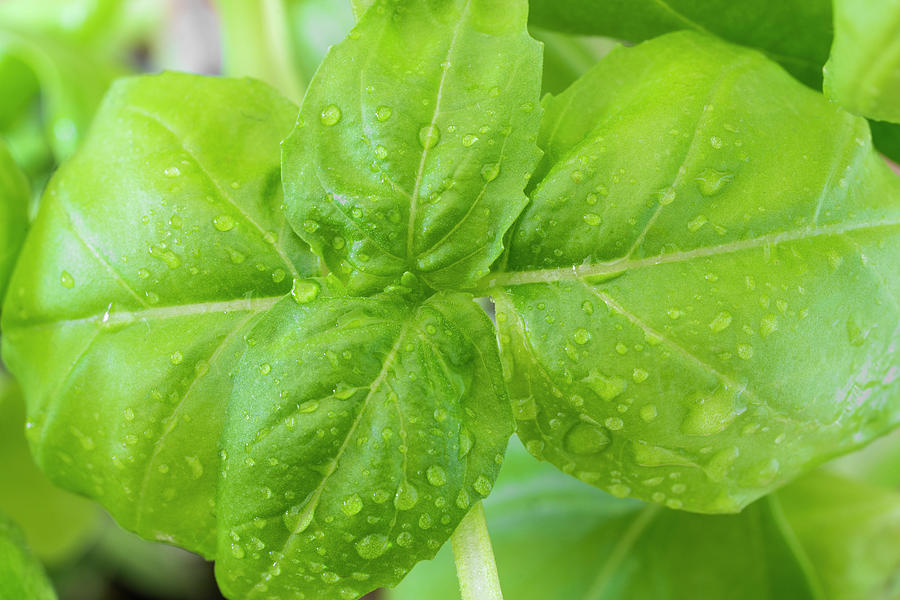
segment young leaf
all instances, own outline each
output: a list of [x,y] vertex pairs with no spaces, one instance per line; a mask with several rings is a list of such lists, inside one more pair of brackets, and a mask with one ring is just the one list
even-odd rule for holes
[[465,286],[484,274],[502,249],[502,236],[525,205],[524,184],[539,155],[534,139],[539,125],[540,47],[526,32],[527,1],[521,0],[458,0],[436,3],[381,0],[366,12],[347,40],[330,51],[308,90],[296,129],[284,143],[283,163],[287,213],[293,227],[354,293],[372,293],[396,281],[405,272],[417,273],[429,286],[440,288]]
[[253,344],[244,355],[229,406],[227,424],[222,437],[224,465],[219,498],[219,549],[216,566],[217,578],[225,594],[237,598],[303,597],[307,599],[355,598],[377,587],[396,584],[417,561],[432,557],[452,533],[471,505],[489,494],[513,428],[492,327],[484,312],[467,295],[439,293],[416,307],[393,295],[362,299],[322,299],[303,305],[285,299],[251,333]]
[[18,527],[4,516],[0,514],[0,598],[38,600],[56,600],[57,596],[41,565],[31,554],[26,546],[24,537]]
[[825,68],[825,90],[829,96],[852,112],[878,120],[900,123],[900,4],[894,0],[878,0],[862,3],[850,0],[835,0],[834,23],[835,31],[831,57]]
[[530,20],[541,27],[588,35],[601,35],[637,43],[672,31],[687,30],[715,35],[736,43],[758,49],[783,66],[797,78],[814,88],[820,88],[822,80],[822,66],[827,59],[831,42],[831,0],[756,0],[752,2],[735,2],[731,0],[664,0],[531,0]]
[[34,463],[25,436],[24,402],[18,387],[6,373],[0,373],[0,466],[0,512],[15,520],[25,534],[29,546],[39,558],[49,564],[57,564],[71,559],[83,551],[95,532],[99,511],[95,504],[64,491],[52,485]]
[[[698,598],[726,598],[733,600],[838,599],[817,594],[818,583],[809,576],[805,557],[773,499],[765,499],[732,516],[699,516],[627,500],[619,500],[530,459],[520,444],[512,444],[493,494],[484,502],[505,596],[519,600],[694,600]],[[387,599],[392,600],[458,600],[449,548],[431,562],[418,565]],[[843,540],[835,535],[826,541],[833,547]],[[848,532],[853,541],[871,539]],[[659,485],[669,487],[678,483],[670,479]],[[859,565],[858,559],[847,562],[850,569]]]
[[10,155],[5,145],[0,140],[0,301],[4,297],[8,282],[25,237],[27,225],[27,208],[30,194],[27,180]]
[[[613,492],[700,512],[733,512],[815,464],[868,441],[897,425],[900,400],[896,375],[900,279],[894,266],[900,255],[900,181],[872,150],[867,125],[799,84],[758,53],[684,31],[612,53],[567,92],[549,101],[541,141],[547,155],[531,203],[514,230],[505,270],[486,279],[497,304],[497,319],[521,436],[531,451],[578,477]],[[678,491],[655,485],[660,477],[678,477]]]
[[294,107],[260,82],[165,74],[119,81],[107,97],[83,147],[52,179],[18,265],[3,314],[3,357],[24,388],[28,409],[30,442],[37,462],[56,484],[99,500],[124,526],[148,538],[166,540],[210,556],[215,544],[214,500],[218,465],[217,445],[236,351],[255,320],[291,291],[293,282],[316,271],[316,260],[291,232],[282,214],[278,141],[290,129]]

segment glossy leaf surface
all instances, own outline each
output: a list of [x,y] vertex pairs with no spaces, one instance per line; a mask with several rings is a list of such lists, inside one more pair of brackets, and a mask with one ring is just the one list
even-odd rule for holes
[[99,500],[124,526],[150,538],[173,542],[210,556],[214,549],[215,484],[218,471],[217,443],[231,386],[230,370],[255,319],[292,291],[293,281],[315,271],[317,263],[290,229],[278,208],[282,202],[278,142],[290,128],[295,108],[267,86],[258,82],[165,74],[120,81],[107,97],[82,150],[59,171],[50,184],[18,264],[3,315],[4,359],[22,384],[28,408],[30,442],[38,463],[56,484]]
[[410,270],[434,288],[461,287],[484,275],[502,249],[502,237],[526,203],[522,188],[539,155],[535,142],[540,116],[540,47],[526,32],[527,3],[523,0],[462,0],[410,3],[382,0],[367,11],[345,41],[330,51],[308,90],[296,129],[285,142],[283,163],[287,214],[295,230],[355,293],[377,292]]
[[0,140],[0,302],[4,296],[7,285],[25,236],[27,225],[27,208],[29,200],[29,192],[28,183],[25,177],[11,157],[5,145]]
[[878,120],[900,123],[900,3],[895,0],[876,0],[862,3],[851,0],[835,0],[835,28],[834,41],[829,62],[826,66],[825,90],[830,97],[852,112]]
[[[733,512],[815,464],[876,437],[898,424],[896,369],[900,281],[894,266],[900,255],[900,182],[872,150],[867,125],[794,81],[760,54],[686,31],[612,53],[569,91],[549,101],[541,141],[546,154],[530,204],[513,233],[504,272],[491,276],[503,349],[521,436],[531,451],[567,472],[611,491],[698,512]],[[672,473],[680,477],[677,491],[657,484]]]
[[217,577],[226,595],[236,598],[354,599],[377,587],[396,584],[417,561],[432,557],[449,537],[471,505],[490,493],[514,424],[503,382],[492,325],[480,307],[464,294],[437,294],[416,307],[393,295],[362,299],[321,299],[301,306],[289,299],[282,302],[251,332],[252,346],[244,356],[231,399],[222,445],[225,458],[219,499],[220,519]]
[[[727,598],[731,600],[776,600],[814,598],[821,600],[889,600],[897,597],[899,495],[817,472],[754,504],[737,516],[700,516],[613,497],[531,461],[523,449],[513,445],[492,496],[484,501],[505,595],[523,600],[693,600],[697,598]],[[417,566],[400,586],[387,596],[391,600],[457,600],[453,563],[448,547],[434,561]]]
[[24,537],[18,527],[4,516],[0,515],[0,598],[39,600],[56,600],[57,596],[41,565],[28,549],[25,543]]
[[0,466],[0,512],[10,517],[22,528],[29,546],[40,559],[51,565],[70,560],[85,549],[96,529],[99,512],[95,504],[54,487],[33,462],[25,436],[24,402],[18,387],[6,373],[0,375]]

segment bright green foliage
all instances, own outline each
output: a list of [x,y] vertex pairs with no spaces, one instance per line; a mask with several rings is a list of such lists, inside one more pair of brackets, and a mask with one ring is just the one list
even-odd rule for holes
[[845,478],[821,473],[815,473],[804,477],[784,488],[777,496],[787,522],[808,558],[812,573],[828,600],[893,600],[900,597],[900,538],[900,492],[861,484]]
[[900,123],[900,0],[873,0],[866,2],[851,0],[835,0],[834,28],[835,32],[830,61],[826,66],[825,90],[828,95],[852,112],[878,120]]
[[[580,478],[610,491],[700,512],[733,512],[831,455],[847,451],[897,425],[898,392],[890,368],[896,364],[899,284],[895,266],[900,254],[900,183],[872,150],[867,126],[793,80],[759,54],[685,31],[613,53],[570,90],[548,102],[540,143],[547,154],[529,205],[513,232],[505,270],[487,279],[497,304],[497,317],[522,439],[532,452]],[[671,474],[679,479],[678,492],[655,482]]]
[[25,237],[27,225],[27,207],[29,200],[29,189],[27,180],[11,157],[5,145],[0,140],[0,302],[4,296],[9,278]]
[[57,597],[41,565],[30,553],[25,543],[24,537],[18,527],[4,516],[0,515],[0,598],[6,599],[51,600],[56,600]]
[[307,84],[330,46],[342,40],[354,21],[351,6],[346,2],[330,0],[269,0],[262,2],[247,2],[243,0],[217,0],[215,4],[222,27],[224,59],[224,74],[231,76],[251,76],[270,83],[291,99],[299,101]]
[[296,129],[285,142],[283,164],[287,213],[293,227],[353,293],[375,293],[407,272],[416,273],[432,288],[461,287],[484,275],[502,249],[502,237],[527,202],[522,190],[539,154],[534,140],[539,126],[540,46],[526,34],[526,1],[463,0],[413,3],[382,0],[367,11],[347,39],[329,52],[306,95]]
[[[887,600],[895,598],[900,549],[896,543],[900,530],[900,494],[820,473],[812,474],[771,497],[753,504],[739,515],[703,517],[627,500],[619,500],[532,461],[517,443],[509,449],[504,470],[485,505],[505,596],[519,600],[694,600],[700,598],[727,598],[731,600],[862,600]],[[393,600],[454,600],[458,599],[450,551],[442,551],[434,562],[419,565],[388,599]],[[668,479],[660,485],[677,485],[676,481]]]
[[417,561],[435,555],[472,504],[489,494],[514,424],[504,386],[492,325],[482,310],[466,295],[441,293],[414,307],[395,295],[361,299],[327,298],[299,306],[290,299],[281,303],[251,332],[253,346],[244,356],[231,399],[223,441],[224,469],[219,498],[220,520],[217,574],[224,593],[235,598],[288,598],[293,590],[302,590],[306,599],[356,598],[377,587],[396,584]]
[[532,22],[540,26],[567,32],[594,35],[602,35],[634,42],[640,42],[672,31],[687,30],[716,35],[732,42],[761,50],[806,84],[818,88],[822,80],[822,66],[826,61],[831,43],[831,0],[755,0],[751,2],[723,0],[530,0]]
[[70,156],[83,136],[96,108],[113,79],[126,71],[126,48],[137,38],[143,36],[148,24],[153,22],[159,9],[146,2],[139,6],[132,0],[44,0],[37,2],[26,0],[8,0],[0,4],[0,79],[4,86],[0,99],[0,132],[6,137],[14,156],[36,183],[43,185],[47,173],[55,163]]
[[83,549],[94,531],[99,512],[94,504],[54,487],[37,467],[29,451],[25,436],[24,403],[17,385],[5,374],[0,374],[0,466],[0,512],[9,516],[23,529],[29,545],[40,558],[49,563],[58,563],[69,559]]
[[293,282],[316,271],[316,261],[291,232],[281,212],[278,142],[290,129],[295,108],[262,83],[166,74],[120,81],[109,94],[83,148],[52,180],[22,255],[3,315],[4,359],[22,383],[28,405],[30,440],[38,463],[55,483],[98,500],[126,527],[152,539],[164,538],[211,557],[215,545],[214,504],[218,460],[217,443],[231,383],[228,374],[255,319],[292,291]]

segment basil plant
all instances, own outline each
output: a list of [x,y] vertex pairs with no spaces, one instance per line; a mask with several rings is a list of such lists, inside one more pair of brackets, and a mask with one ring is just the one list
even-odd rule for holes
[[[29,445],[40,468],[59,486],[99,501],[126,529],[215,559],[216,580],[231,599],[355,599],[377,588],[393,586],[452,539],[464,598],[500,598],[480,501],[490,495],[514,432],[532,456],[608,493],[695,514],[736,513],[832,457],[853,451],[900,425],[900,181],[873,147],[869,123],[798,80],[771,58],[777,47],[724,41],[711,31],[672,31],[630,47],[618,46],[559,94],[541,97],[542,45],[529,36],[526,0],[381,0],[356,6],[359,21],[318,67],[299,108],[257,80],[168,73],[119,79],[107,93],[83,143],[50,180],[12,275],[2,314],[3,358],[25,391]],[[859,93],[851,111],[895,120],[900,104],[886,75]],[[835,45],[830,93],[841,101],[862,52],[845,34]]]

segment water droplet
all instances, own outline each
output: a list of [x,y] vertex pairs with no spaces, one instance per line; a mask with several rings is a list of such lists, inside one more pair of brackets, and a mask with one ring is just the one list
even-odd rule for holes
[[376,108],[375,113],[376,119],[380,122],[384,122],[391,118],[393,112],[391,107],[384,105],[382,105]]
[[235,227],[235,221],[231,216],[227,215],[219,215],[213,219],[213,224],[215,228],[219,231],[223,232],[227,232],[231,230]]
[[604,451],[609,445],[611,441],[609,434],[604,428],[598,425],[581,422],[574,425],[567,433],[564,439],[564,447],[568,452],[579,455],[585,455],[596,454]]
[[646,405],[641,408],[639,412],[640,416],[644,421],[649,423],[653,421],[657,418],[658,414],[658,408],[654,405]]
[[304,280],[296,278],[298,279],[294,279],[291,295],[298,304],[306,304],[315,300],[318,296],[320,291],[320,287],[319,283],[313,280]]
[[482,178],[486,182],[490,182],[497,178],[499,174],[500,170],[500,163],[489,163],[482,166],[480,173]]
[[733,180],[734,175],[729,173],[707,168],[700,172],[696,179],[699,191],[705,196],[712,196],[722,191],[727,184]]
[[847,318],[846,327],[849,343],[853,346],[859,347],[863,345],[868,337],[869,331],[863,329],[859,323],[860,319],[857,315],[852,314]]
[[399,546],[407,548],[411,546],[414,542],[414,538],[411,533],[407,532],[402,532],[396,537],[396,542]]
[[739,344],[737,347],[737,353],[740,358],[744,360],[750,360],[753,356],[754,352],[752,346],[745,344]]
[[473,484],[473,487],[477,493],[486,498],[490,493],[492,489],[492,485],[491,481],[487,478],[482,475],[477,478]]
[[387,157],[388,153],[387,149],[382,145],[377,145],[374,150],[375,155],[379,160],[383,160]]
[[721,332],[726,329],[731,325],[733,318],[731,314],[727,312],[720,312],[708,325],[711,330],[715,333]]
[[385,535],[379,534],[371,534],[362,538],[355,544],[355,548],[359,556],[366,560],[372,560],[381,556],[387,551],[389,544],[388,539]]
[[688,403],[689,407],[686,415],[680,426],[681,431],[687,435],[706,436],[724,431],[735,419],[740,414],[734,403],[734,396],[729,388],[725,386],[721,386],[712,393],[699,395]]
[[177,177],[182,173],[178,167],[169,167],[164,169],[163,173],[168,177]]
[[339,107],[333,104],[332,104],[325,107],[319,116],[323,125],[330,126],[336,125],[342,118],[342,113]]
[[462,145],[465,147],[470,147],[477,142],[479,138],[472,134],[468,134],[462,137]]
[[573,339],[577,344],[582,345],[586,344],[590,341],[591,337],[590,333],[586,329],[580,328],[573,333]]
[[705,467],[704,470],[712,481],[717,482],[723,481],[728,474],[739,455],[739,449],[736,447],[730,447],[720,451],[713,455]]
[[760,333],[764,339],[773,333],[778,330],[778,319],[776,315],[772,314],[768,314],[761,319],[760,324]]
[[447,482],[447,476],[445,470],[441,467],[437,465],[433,465],[428,468],[426,472],[426,476],[429,483],[433,486],[439,487],[445,485]]
[[260,374],[264,375],[268,375],[271,371],[271,365],[268,363],[261,363],[263,364],[259,365],[259,370]]
[[645,381],[649,377],[649,373],[645,370],[640,368],[634,368],[632,375],[632,379],[637,383],[641,383]]
[[716,149],[720,149],[722,148],[724,144],[721,138],[720,138],[716,136],[711,136],[709,140],[712,147]]
[[622,393],[625,389],[627,384],[625,380],[617,376],[607,377],[594,371],[583,381],[601,398],[606,401],[611,401]]
[[697,231],[705,225],[708,221],[707,217],[703,215],[697,215],[696,217],[687,223],[687,229],[692,233]]
[[181,264],[181,260],[175,253],[161,245],[151,245],[148,250],[149,254],[155,258],[161,260],[171,269],[177,269]]
[[440,129],[435,125],[426,125],[421,128],[418,135],[420,144],[424,149],[431,149],[439,143],[440,139]]
[[659,197],[659,204],[664,206],[672,203],[676,198],[676,193],[675,189],[670,187],[665,190]]
[[617,417],[610,417],[604,420],[604,426],[611,431],[617,431],[623,429],[624,423],[622,419]]
[[587,213],[583,215],[583,221],[590,226],[597,226],[601,224],[602,220],[600,216],[594,213]]
[[356,494],[352,494],[352,495],[345,497],[342,502],[341,509],[347,516],[352,516],[357,514],[363,509],[363,500]]
[[182,363],[183,359],[183,354],[178,351],[171,353],[170,360],[171,364],[178,365]]
[[394,500],[395,507],[399,510],[411,510],[418,502],[418,492],[415,487],[411,486],[408,482],[404,482],[397,491]]
[[71,274],[66,271],[62,271],[60,278],[60,282],[62,286],[68,289],[72,289],[75,287],[75,283],[74,279]]
[[627,485],[619,483],[609,485],[608,489],[609,493],[619,498],[625,498],[631,493],[631,489]]

